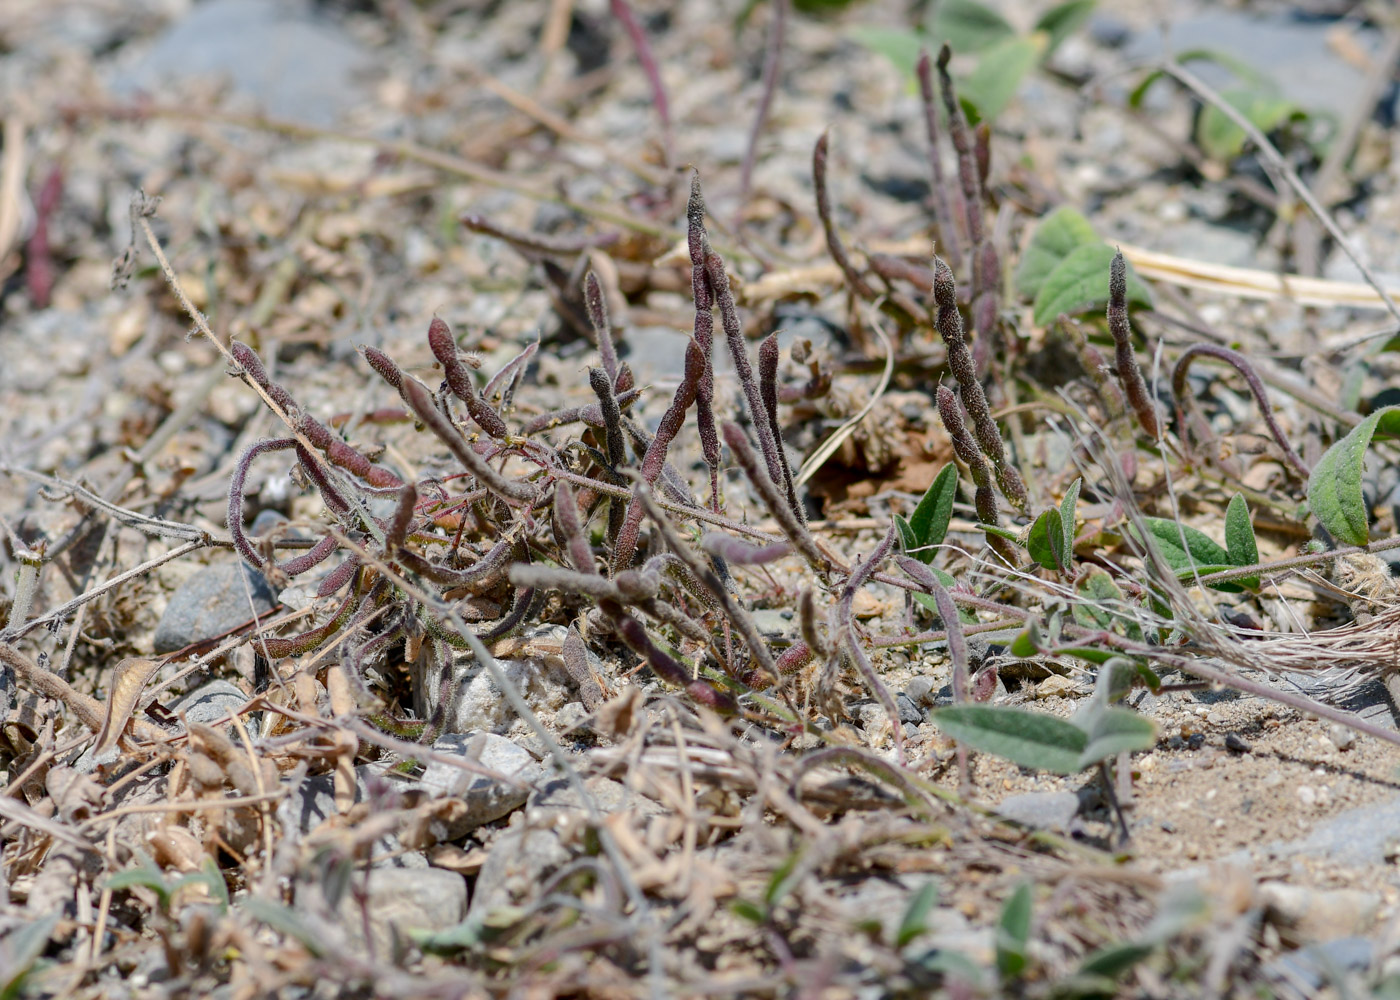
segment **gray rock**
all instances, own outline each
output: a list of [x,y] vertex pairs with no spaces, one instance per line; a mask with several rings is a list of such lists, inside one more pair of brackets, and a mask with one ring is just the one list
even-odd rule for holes
[[904,692],[899,692],[896,696],[896,704],[901,722],[910,725],[922,723],[925,717],[922,709]]
[[440,753],[457,755],[476,761],[486,768],[517,780],[519,785],[511,785],[485,775],[476,774],[435,760],[430,761],[423,775],[411,784],[433,794],[457,796],[467,804],[467,812],[448,823],[444,839],[453,840],[482,825],[498,820],[527,802],[532,786],[544,776],[545,770],[526,750],[509,740],[494,734],[493,733],[450,734],[438,740],[431,749]]
[[137,63],[128,67],[111,82],[114,91],[125,95],[140,89],[158,94],[170,82],[197,76],[227,77],[235,90],[256,100],[273,116],[321,126],[333,125],[339,115],[365,101],[368,92],[356,79],[372,66],[370,56],[332,23],[310,17],[306,3],[277,0],[214,0],[194,5],[162,35]]
[[1013,795],[1006,798],[996,808],[997,814],[1029,827],[1064,831],[1080,809],[1080,798],[1076,793],[1069,791],[1057,792],[1036,792]]
[[1400,797],[1388,801],[1347,810],[1315,826],[1309,836],[1301,840],[1270,844],[1267,851],[1276,857],[1305,856],[1324,858],[1335,864],[1360,868],[1387,863],[1387,854],[1393,854],[1393,832],[1400,827]]
[[1277,882],[1266,882],[1259,886],[1259,896],[1265,910],[1265,920],[1274,925],[1285,942],[1296,945],[1335,939],[1365,933],[1374,923],[1381,901],[1378,893],[1352,889],[1323,890]]
[[925,676],[917,676],[910,680],[906,685],[902,693],[917,705],[924,706],[931,706],[934,700],[935,684],[931,679]]
[[255,615],[266,615],[276,606],[276,597],[264,577],[240,561],[212,565],[195,573],[172,596],[156,628],[154,639],[154,652],[167,653],[222,635],[248,622]]
[[591,715],[581,702],[570,702],[563,706],[555,715],[555,726],[560,732],[576,738],[594,735],[591,723]]
[[1269,978],[1289,983],[1296,987],[1301,984],[1312,990],[1319,990],[1338,973],[1363,973],[1369,971],[1374,955],[1374,943],[1365,937],[1349,936],[1324,943],[1310,945],[1275,959],[1265,965],[1262,972]]
[[[456,658],[449,668],[453,678],[447,687],[448,701],[444,706],[444,731],[451,733],[481,731],[505,734],[517,720],[516,715],[487,672],[471,658]],[[539,656],[499,661],[507,678],[535,711],[551,715],[578,697],[559,656]],[[414,663],[415,709],[421,718],[432,718],[440,708],[443,688],[439,680],[440,668],[426,662]],[[545,627],[530,635],[562,642],[564,628]]]
[[[569,861],[575,848],[565,843],[562,831],[572,820],[586,820],[587,812],[580,797],[566,777],[556,777],[538,785],[522,816],[517,816],[491,847],[489,855],[477,877],[470,907],[471,916],[477,917],[503,906],[528,899],[550,873]],[[638,827],[665,810],[652,800],[631,792],[618,781],[595,776],[585,782],[599,812],[605,815],[627,811],[631,813]]]
[[[237,685],[225,680],[214,680],[186,694],[169,707],[173,714],[183,713],[187,721],[208,724],[236,711],[249,701],[248,696]],[[251,736],[257,736],[257,719],[250,717],[244,720]]]
[[[414,931],[441,931],[456,925],[465,918],[467,907],[467,886],[465,880],[454,872],[436,868],[404,869],[375,868],[369,871],[367,880],[355,875],[356,886],[365,885],[367,889],[366,911],[368,915],[369,935],[377,954],[388,954],[396,935],[405,939]],[[342,925],[352,941],[363,944],[365,939],[363,914],[355,893],[347,893],[341,900],[339,909]]]

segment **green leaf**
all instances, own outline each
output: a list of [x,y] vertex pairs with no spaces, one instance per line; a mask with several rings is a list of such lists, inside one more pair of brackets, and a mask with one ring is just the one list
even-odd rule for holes
[[938,899],[937,884],[930,880],[911,896],[896,935],[896,947],[902,949],[927,930],[926,919]]
[[1092,714],[1087,733],[1088,741],[1078,760],[1078,769],[1085,769],[1121,752],[1149,749],[1156,743],[1156,727],[1152,720],[1128,709],[1116,708],[1104,708]]
[[22,924],[0,941],[0,1000],[13,1000],[21,996],[25,980],[42,954],[61,917],[61,912],[52,912],[46,915]]
[[303,946],[314,957],[321,958],[325,952],[319,936],[306,925],[295,911],[284,905],[260,898],[253,897],[243,900],[240,908],[253,918],[276,931],[291,937]]
[[164,873],[149,857],[138,855],[141,864],[136,867],[116,873],[107,879],[104,888],[113,891],[136,887],[146,888],[156,893],[162,908],[168,908],[173,890]]
[[996,962],[998,970],[1004,978],[1012,979],[1020,975],[1026,967],[1032,916],[1032,892],[1030,883],[1021,883],[1005,903],[996,928]]
[[1049,41],[1047,55],[1052,52],[1070,35],[1080,28],[1090,17],[1096,5],[1096,0],[1068,0],[1045,11],[1036,22],[1034,29],[1048,33]]
[[955,979],[979,988],[982,986],[985,976],[982,967],[971,958],[963,953],[940,948],[933,948],[914,961],[923,971],[940,974],[947,978]]
[[1047,36],[1038,34],[1026,37],[1014,37],[1000,43],[985,52],[974,69],[959,84],[959,95],[965,104],[970,104],[975,110],[977,119],[993,120],[1010,102],[1024,77],[1039,61],[1046,47]]
[[437,931],[426,929],[408,929],[408,935],[424,952],[442,955],[448,955],[461,951],[475,948],[483,943],[483,927],[480,915],[469,917],[453,926]]
[[989,535],[994,535],[1009,541],[1018,546],[1024,546],[1017,531],[998,525],[982,524],[978,524],[973,527]]
[[[1280,95],[1271,87],[1246,85],[1227,88],[1221,91],[1221,97],[1236,109],[1263,133],[1267,134],[1291,119],[1307,117],[1305,111],[1292,101]],[[1242,152],[1247,138],[1245,131],[1216,106],[1211,105],[1204,108],[1198,121],[1196,130],[1197,142],[1208,156],[1217,160],[1230,160]]]
[[227,884],[214,859],[206,855],[199,870],[185,875],[175,882],[171,893],[188,884],[203,884],[208,888],[211,899],[218,904],[221,910],[227,910],[230,900]]
[[1105,977],[1109,979],[1116,979],[1136,964],[1149,956],[1154,949],[1154,945],[1146,942],[1127,942],[1105,946],[1086,957],[1078,969],[1080,975]]
[[856,42],[885,57],[893,64],[903,78],[908,79],[913,77],[920,54],[925,49],[934,50],[933,44],[928,36],[916,30],[886,28],[866,25],[851,28],[851,36]]
[[1076,584],[1076,590],[1081,599],[1073,608],[1074,617],[1079,624],[1089,628],[1111,629],[1115,624],[1123,624],[1129,635],[1140,634],[1135,621],[1115,609],[1124,602],[1124,595],[1111,576],[1103,569],[1093,569]]
[[736,899],[730,903],[730,910],[738,916],[755,924],[761,925],[766,923],[767,918],[764,910],[759,905],[745,899]]
[[1073,557],[1073,552],[1076,535],[1076,522],[1077,504],[1082,486],[1082,477],[1076,479],[1067,491],[1065,496],[1062,500],[1060,508],[1061,522],[1064,534],[1064,541],[1065,565],[1068,566]]
[[1400,406],[1390,406],[1372,413],[1325,452],[1310,475],[1307,493],[1310,508],[1323,527],[1340,543],[1361,546],[1369,542],[1369,522],[1361,487],[1366,451],[1375,435],[1386,437],[1400,436]]
[[936,553],[935,547],[941,544],[945,537],[950,522],[957,489],[958,471],[954,463],[949,463],[940,470],[912,514],[908,523],[919,546],[927,549],[915,554],[924,562],[930,562]]
[[1026,630],[1019,634],[1010,644],[1007,651],[1009,655],[1019,658],[1029,658],[1039,653],[1041,638],[1039,628],[1036,622],[1032,619],[1027,625]]
[[794,874],[801,856],[801,850],[793,852],[780,864],[771,873],[765,892],[764,898],[765,906],[770,910],[781,902],[796,884]]
[[[1110,268],[1116,251],[1104,242],[1079,246],[1063,259],[1044,280],[1034,300],[1034,323],[1043,327],[1055,321],[1061,313],[1072,315],[1107,307]],[[1127,298],[1129,305],[1149,307],[1153,304],[1151,293],[1138,277],[1130,262],[1127,266]]]
[[1080,246],[1096,244],[1101,242],[1088,220],[1074,208],[1065,204],[1043,217],[1037,225],[1016,269],[1014,283],[1019,295],[1034,300],[1045,280],[1068,255]]
[[1002,706],[960,705],[932,711],[930,715],[937,726],[948,736],[976,750],[1003,757],[1021,766],[1072,775],[1080,770],[1079,759],[1088,744],[1087,733],[1070,722],[1047,714]]
[[1015,37],[1017,30],[995,10],[974,0],[944,0],[938,6],[930,27],[931,34],[940,42],[947,42],[955,53],[981,52]]
[[896,514],[893,518],[898,534],[901,551],[905,554],[921,557],[921,553],[916,552],[919,546],[917,538],[909,522],[900,515]]
[[[1242,494],[1236,492],[1227,506],[1225,529],[1226,546],[1230,562],[1237,566],[1248,566],[1259,562],[1258,548],[1247,504]],[[1259,588],[1260,582],[1257,575],[1236,580],[1240,586],[1252,591]]]
[[[1227,568],[1234,565],[1225,549],[1198,529],[1166,518],[1146,517],[1145,521],[1151,542],[1174,571],[1190,571],[1193,566],[1205,573],[1205,566]],[[1129,529],[1135,538],[1139,535],[1135,526]]]
[[1062,570],[1067,567],[1063,545],[1064,533],[1058,508],[1048,508],[1041,513],[1033,523],[1027,538],[1027,548],[1031,557],[1044,568],[1050,570]]

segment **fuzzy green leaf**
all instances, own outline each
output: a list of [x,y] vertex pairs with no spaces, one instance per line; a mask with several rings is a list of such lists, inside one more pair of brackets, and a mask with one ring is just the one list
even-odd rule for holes
[[959,95],[965,105],[969,105],[975,110],[977,119],[993,120],[1010,103],[1025,76],[1039,61],[1046,48],[1048,36],[1039,33],[1031,36],[1010,38],[985,51],[975,69],[959,84]]
[[1060,510],[1056,508],[1048,508],[1040,514],[1032,525],[1027,538],[1027,548],[1031,557],[1044,568],[1050,570],[1062,570],[1066,568],[1066,559],[1063,544],[1064,532],[1062,527]]
[[1156,742],[1156,727],[1152,720],[1128,709],[1116,708],[1103,708],[1093,713],[1088,728],[1088,741],[1078,760],[1078,769],[1085,769],[1121,752],[1150,749]]
[[1088,734],[1070,722],[1047,714],[1002,706],[960,705],[932,711],[930,715],[937,726],[948,736],[976,750],[1005,758],[1019,765],[1064,774],[1073,774],[1081,770],[1079,760],[1088,744]]
[[[1306,118],[1306,112],[1299,106],[1270,88],[1248,85],[1227,88],[1221,91],[1221,97],[1236,109],[1263,133],[1267,134],[1292,119]],[[1197,142],[1210,158],[1223,161],[1232,159],[1243,151],[1246,140],[1246,132],[1218,107],[1211,105],[1203,110],[1197,124]]]
[[981,52],[1015,37],[1016,29],[994,9],[975,0],[942,0],[929,27],[933,36],[941,42],[947,42],[956,53]]
[[[1194,567],[1203,571],[1203,565],[1220,568],[1234,566],[1226,549],[1197,529],[1166,518],[1146,517],[1145,521],[1151,541],[1174,571],[1189,571]],[[1135,537],[1139,534],[1135,527],[1130,529]]]
[[1039,627],[1035,621],[1031,620],[1024,631],[1017,636],[1008,647],[1007,651],[1010,656],[1021,658],[1029,658],[1039,653],[1041,646],[1041,637]]
[[[1226,546],[1231,563],[1237,566],[1255,565],[1259,560],[1258,548],[1247,504],[1242,494],[1236,493],[1228,503],[1225,526]],[[1258,576],[1240,578],[1236,583],[1249,590],[1257,590],[1260,584]]]
[[909,522],[900,515],[896,514],[893,518],[897,531],[901,550],[904,554],[918,556],[922,554],[915,552],[919,546],[918,540]]
[[1025,298],[1034,299],[1045,280],[1064,259],[1078,247],[1101,242],[1088,220],[1074,208],[1064,205],[1054,210],[1039,221],[1017,267],[1014,280],[1016,291]]
[[1061,503],[1060,507],[1061,523],[1063,531],[1065,560],[1066,567],[1072,559],[1076,532],[1075,528],[1076,522],[1077,504],[1082,486],[1082,478],[1077,478],[1071,485]]
[[902,78],[912,80],[921,51],[927,49],[933,50],[933,43],[928,36],[916,30],[894,29],[867,25],[851,28],[851,36],[856,42],[885,57],[894,65]]
[[324,956],[324,946],[319,935],[311,930],[298,913],[289,907],[264,898],[252,897],[241,902],[241,909],[254,919],[264,924],[270,928],[295,940],[308,950],[312,956],[318,958]]
[[908,523],[919,546],[925,550],[916,553],[917,557],[926,563],[931,561],[936,553],[936,547],[942,543],[950,522],[957,489],[958,475],[957,467],[950,462],[940,470],[912,514]]
[[[1104,243],[1080,245],[1063,259],[1045,279],[1036,295],[1033,308],[1035,324],[1042,327],[1054,322],[1061,313],[1072,315],[1104,308],[1107,304],[1110,269],[1116,250]],[[1152,305],[1151,293],[1138,277],[1130,262],[1127,266],[1127,298],[1129,305],[1148,307]]]
[[1340,543],[1361,546],[1369,542],[1369,522],[1361,486],[1367,449],[1375,435],[1385,437],[1400,436],[1400,406],[1390,406],[1372,413],[1324,453],[1310,475],[1307,494],[1310,508],[1323,527]]
[[1044,12],[1038,19],[1035,25],[1036,30],[1046,32],[1049,37],[1049,46],[1047,54],[1054,51],[1066,38],[1080,28],[1090,17],[1096,5],[1096,0],[1067,0]]
[[998,970],[1004,978],[1013,979],[1021,974],[1027,964],[1032,915],[1032,892],[1030,883],[1021,883],[1005,903],[996,928],[996,962]]
[[911,896],[896,935],[896,947],[902,949],[927,930],[926,919],[938,899],[938,889],[936,883],[930,880]]

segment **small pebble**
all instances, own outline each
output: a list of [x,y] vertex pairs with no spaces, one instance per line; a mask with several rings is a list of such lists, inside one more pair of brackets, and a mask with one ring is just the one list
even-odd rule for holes
[[1356,739],[1355,731],[1338,723],[1334,723],[1328,728],[1327,735],[1330,742],[1338,751],[1345,751],[1350,749],[1355,745]]
[[1232,732],[1225,736],[1224,744],[1227,750],[1237,753],[1250,753],[1252,748],[1251,745],[1236,733]]
[[1038,700],[1053,697],[1066,697],[1072,694],[1074,690],[1074,684],[1070,679],[1059,675],[1053,675],[1040,682],[1035,691],[1035,696]]
[[1317,803],[1318,796],[1316,791],[1312,786],[1306,785],[1299,785],[1295,791],[1298,798],[1304,806],[1311,807]]

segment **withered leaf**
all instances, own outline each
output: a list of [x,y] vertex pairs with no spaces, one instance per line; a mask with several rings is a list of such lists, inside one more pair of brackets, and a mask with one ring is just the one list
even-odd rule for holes
[[100,763],[107,763],[116,758],[117,745],[135,709],[144,687],[160,666],[160,661],[137,657],[123,658],[113,669],[106,701],[104,722],[93,750],[93,757]]

